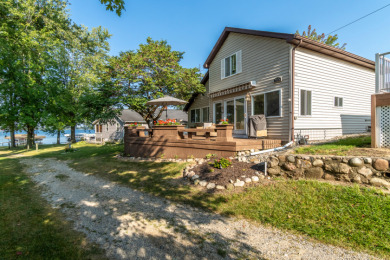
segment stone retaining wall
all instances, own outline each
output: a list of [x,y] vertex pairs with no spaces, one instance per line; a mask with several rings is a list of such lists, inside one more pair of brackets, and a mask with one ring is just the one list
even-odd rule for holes
[[267,159],[267,173],[271,176],[280,176],[292,178],[300,178],[321,179],[360,183],[386,188],[390,189],[390,175],[389,162],[387,159],[379,158],[355,157],[329,156],[319,156],[293,155],[278,155],[272,156]]

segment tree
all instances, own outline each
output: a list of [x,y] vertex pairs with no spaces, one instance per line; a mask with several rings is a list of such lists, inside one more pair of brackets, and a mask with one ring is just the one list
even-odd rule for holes
[[[340,43],[336,42],[338,41],[338,35],[336,34],[332,36],[333,35],[329,35],[326,37],[327,36],[323,33],[319,35],[317,34],[316,29],[312,30],[311,29],[311,25],[309,25],[306,33],[305,31],[302,32],[302,36],[319,42],[326,44],[330,46],[335,47],[340,49],[345,50],[347,44],[345,43],[341,46],[340,47]],[[296,34],[296,35],[300,35],[299,31],[297,29]]]
[[100,0],[100,2],[106,6],[106,10],[113,11],[115,11],[118,16],[121,16],[122,12],[123,11],[125,10],[124,1],[125,0]]
[[158,106],[147,106],[146,102],[163,96],[168,95],[187,100],[195,92],[203,93],[204,89],[200,82],[201,75],[198,68],[183,68],[180,64],[184,53],[172,50],[171,46],[165,41],[155,41],[147,37],[147,44],[140,44],[139,50],[123,52],[118,56],[110,59],[111,74],[115,85],[121,87],[121,103],[131,109],[139,113],[150,125],[162,115],[162,109],[158,110]]
[[[10,128],[16,124],[11,121],[15,119],[14,115],[17,113],[18,126],[27,131],[27,141],[28,147],[32,147],[34,140],[34,131],[41,122],[48,104],[49,97],[51,86],[49,78],[47,76],[47,72],[53,69],[53,63],[52,53],[61,43],[61,35],[69,26],[69,19],[65,10],[66,6],[66,2],[59,0],[27,0],[23,1],[11,0],[1,2],[0,14],[2,17],[0,24],[0,33],[2,36],[0,43],[0,58],[7,61],[1,69],[3,84],[0,85],[0,93],[5,99],[1,105],[1,111],[6,111],[3,116],[9,119]],[[6,108],[12,106],[12,111]]]

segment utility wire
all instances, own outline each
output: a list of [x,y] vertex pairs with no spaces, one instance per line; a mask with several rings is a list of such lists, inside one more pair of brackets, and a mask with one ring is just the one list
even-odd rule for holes
[[388,4],[370,13],[355,20],[335,30],[325,35],[327,36],[333,33],[350,25],[371,15],[389,6],[390,6],[390,4]]

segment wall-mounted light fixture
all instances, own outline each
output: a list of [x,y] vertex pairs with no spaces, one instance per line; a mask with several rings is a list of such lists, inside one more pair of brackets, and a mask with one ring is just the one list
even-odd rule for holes
[[281,83],[282,81],[282,77],[277,77],[274,79],[274,83]]
[[251,99],[250,93],[248,92],[245,97],[245,98],[248,103]]

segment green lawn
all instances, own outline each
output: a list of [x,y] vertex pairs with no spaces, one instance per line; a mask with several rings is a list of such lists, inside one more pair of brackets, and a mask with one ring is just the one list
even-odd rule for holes
[[248,188],[243,192],[238,193],[233,192],[220,194],[205,193],[200,189],[190,186],[182,182],[180,176],[185,164],[169,163],[137,162],[119,161],[113,157],[122,151],[123,145],[114,145],[98,146],[82,144],[78,144],[74,147],[79,150],[72,153],[64,153],[64,147],[53,146],[42,149],[38,152],[32,151],[24,154],[28,156],[51,157],[69,161],[70,166],[78,170],[124,184],[130,187],[164,197],[177,202],[188,204],[226,215],[239,217],[306,235],[320,241],[357,250],[362,250],[380,256],[389,258],[390,253],[390,196],[382,193],[375,189],[369,189],[356,186],[342,186],[313,181],[274,180],[271,184]]
[[39,191],[26,175],[22,172],[22,166],[17,159],[5,157],[11,154],[16,155],[24,151],[22,150],[9,151],[1,148],[0,156],[0,259],[14,259],[18,258],[29,259],[104,259],[103,251],[94,245],[87,243],[83,235],[77,232],[72,229],[70,223],[66,222],[57,210],[53,210],[47,202],[40,198]]
[[295,151],[295,153],[300,154],[310,154],[317,155],[315,154],[328,155],[337,155],[342,156],[349,155],[351,151],[357,148],[366,148],[370,147],[371,143],[371,136],[362,136],[360,137],[355,137],[339,140],[335,142],[325,144],[315,145],[311,145],[303,147],[298,147]]

